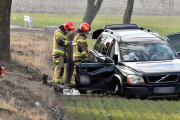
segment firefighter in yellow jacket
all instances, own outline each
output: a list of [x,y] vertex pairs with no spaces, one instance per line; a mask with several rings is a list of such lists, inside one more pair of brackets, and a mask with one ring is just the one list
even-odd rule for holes
[[89,33],[91,29],[90,25],[87,23],[82,23],[78,29],[77,32],[79,33],[75,36],[74,41],[75,44],[76,42],[76,46],[74,46],[73,53],[73,61],[76,62],[82,60],[86,58],[88,58],[88,45],[86,39],[89,34]]
[[[89,33],[91,29],[90,25],[87,23],[82,23],[78,29],[77,32],[79,33],[75,36],[74,41],[75,44],[76,42],[76,46],[74,46],[73,51],[73,61],[76,62],[83,60],[87,58],[88,58],[88,45],[86,39],[89,34]],[[74,68],[73,77],[71,82],[74,83],[75,83],[75,77],[74,75],[76,74],[76,70],[74,65]]]
[[65,23],[59,27],[60,28],[56,30],[54,34],[53,53],[52,51],[52,53],[53,61],[55,65],[54,73],[53,77],[53,81],[56,83],[63,83],[62,77],[64,73],[64,62],[66,51],[67,46],[71,44],[71,42],[67,40],[67,35],[68,35],[72,32],[70,31],[74,31],[75,26],[74,25],[72,22],[67,22]]

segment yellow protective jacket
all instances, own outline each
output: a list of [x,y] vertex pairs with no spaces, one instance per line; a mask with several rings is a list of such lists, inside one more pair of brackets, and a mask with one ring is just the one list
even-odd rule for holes
[[75,62],[83,59],[88,57],[88,45],[86,40],[86,36],[85,36],[81,33],[79,33],[75,36],[74,41],[76,43],[77,43],[75,47],[74,45],[73,52],[73,61]]
[[54,34],[54,38],[53,49],[52,55],[56,57],[61,56],[59,55],[64,56],[64,53],[65,55],[67,45],[71,44],[69,43],[71,42],[67,40],[67,37],[64,33],[64,32],[59,29],[57,29]]

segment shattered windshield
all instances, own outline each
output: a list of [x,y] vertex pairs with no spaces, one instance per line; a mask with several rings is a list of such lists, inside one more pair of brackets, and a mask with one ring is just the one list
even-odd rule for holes
[[167,43],[168,42],[163,41],[159,41],[153,42],[154,41],[149,42],[145,41],[147,42],[140,41],[142,42],[137,41],[139,42],[135,41],[137,42],[126,42],[120,43],[120,47],[121,57],[122,61],[126,62],[131,61],[153,61],[168,60],[172,60],[176,58],[176,56],[172,49],[171,48]]

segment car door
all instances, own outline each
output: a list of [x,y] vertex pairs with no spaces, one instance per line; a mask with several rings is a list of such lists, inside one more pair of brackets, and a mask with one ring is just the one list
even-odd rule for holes
[[170,43],[174,48],[180,58],[180,33],[174,33],[176,34],[171,34],[166,36],[166,37],[170,42]]
[[[113,76],[115,72],[115,69],[114,62],[110,57],[106,56],[107,52],[108,52],[103,45],[107,45],[106,44],[107,41],[112,42],[108,40],[103,39],[105,40],[97,41],[97,42],[94,48],[94,55],[91,59],[90,57],[89,60],[78,63],[77,62],[76,68],[77,74],[76,83],[78,88],[86,89],[101,90],[114,90],[115,88],[115,83],[112,82]],[[106,46],[108,50],[109,49],[108,46]],[[103,37],[107,38],[107,37],[103,36],[102,39]]]

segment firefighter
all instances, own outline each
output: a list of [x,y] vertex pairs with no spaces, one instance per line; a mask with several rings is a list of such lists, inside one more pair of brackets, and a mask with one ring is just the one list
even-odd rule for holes
[[78,29],[77,32],[79,33],[75,36],[74,41],[76,44],[76,45],[73,50],[73,61],[75,62],[80,61],[86,58],[88,58],[88,45],[86,39],[89,34],[89,33],[91,29],[90,25],[87,23],[82,23]]
[[[82,23],[78,29],[77,32],[79,33],[75,36],[74,41],[75,44],[76,42],[76,46],[74,46],[73,51],[73,61],[74,63],[85,59],[88,58],[89,54],[88,56],[88,45],[86,39],[89,34],[89,33],[91,29],[90,25],[87,23]],[[72,81],[72,83],[75,83],[75,77],[74,75],[76,74],[76,70],[74,65],[74,71]]]
[[53,81],[58,84],[63,83],[63,81],[62,77],[64,73],[64,61],[66,53],[66,49],[68,45],[70,45],[73,41],[72,42],[67,40],[67,36],[73,31],[74,31],[75,26],[74,25],[72,22],[67,22],[65,23],[59,27],[60,28],[56,30],[54,34],[53,53],[52,51],[52,53],[53,61],[55,65],[54,73],[53,77]]

